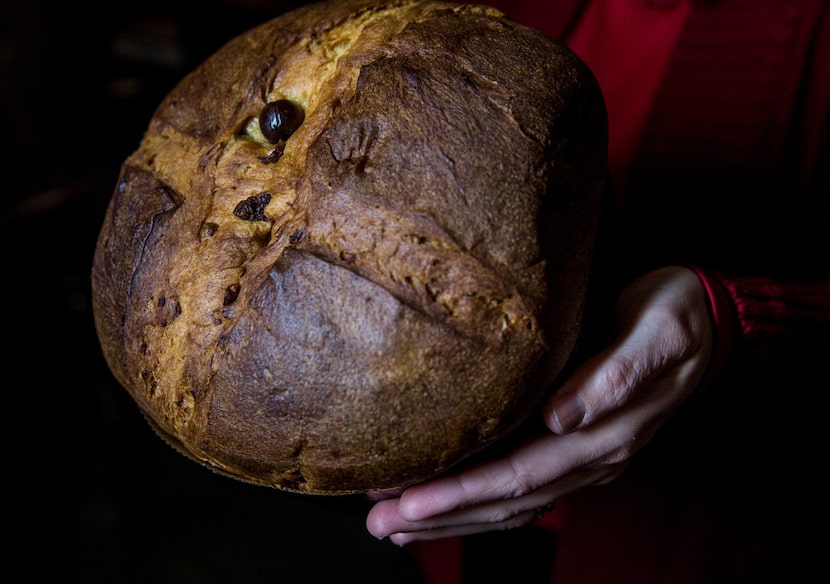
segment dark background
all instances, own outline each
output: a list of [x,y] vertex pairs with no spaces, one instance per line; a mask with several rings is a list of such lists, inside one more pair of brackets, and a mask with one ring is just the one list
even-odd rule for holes
[[4,409],[6,506],[12,519],[5,531],[14,544],[10,582],[227,583],[291,582],[420,583],[419,568],[410,552],[372,538],[363,524],[370,504],[363,498],[301,496],[246,484],[216,475],[177,453],[156,436],[106,368],[96,340],[90,302],[90,271],[96,237],[122,161],[136,148],[155,107],[178,79],[236,34],[300,2],[142,0],[134,3],[77,3],[40,0],[5,0],[0,8],[0,155],[2,170],[0,210],[3,262]]

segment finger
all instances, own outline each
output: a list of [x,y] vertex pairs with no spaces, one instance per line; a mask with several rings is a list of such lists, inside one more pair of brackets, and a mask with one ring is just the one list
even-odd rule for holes
[[373,505],[368,514],[366,520],[366,527],[370,534],[379,539],[389,536],[391,534],[417,528],[416,526],[402,518],[398,510],[399,499],[385,499]]
[[550,430],[557,434],[565,434],[586,426],[592,423],[624,405],[636,394],[637,390],[649,381],[657,372],[644,367],[637,357],[643,349],[636,346],[638,341],[634,339],[625,341],[597,355],[585,363],[573,374],[548,403],[544,412],[545,421]]
[[584,436],[560,437],[549,433],[531,440],[500,458],[457,471],[453,474],[411,487],[400,496],[399,509],[401,516],[410,521],[417,521],[491,501],[502,501],[527,495],[567,474],[584,462]]
[[367,529],[377,537],[386,537],[395,533],[407,533],[439,530],[476,529],[468,526],[485,525],[490,529],[515,523],[515,517],[551,502],[578,488],[606,483],[619,476],[635,453],[648,442],[658,426],[659,412],[666,410],[666,396],[659,399],[642,400],[636,407],[617,412],[599,423],[574,433],[561,436],[550,434],[539,437],[516,449],[503,458],[462,470],[452,475],[411,487],[404,492],[399,499],[390,499],[376,503],[367,518]]
[[[381,530],[387,532],[396,529],[443,526],[452,512],[452,520],[469,519],[465,513],[476,508],[477,520],[495,522],[503,521],[507,517],[498,515],[506,509],[513,514],[546,504],[568,492],[573,486],[598,481],[614,471],[607,463],[617,464],[621,458],[615,454],[622,434],[627,437],[631,431],[628,421],[613,419],[604,424],[565,436],[549,434],[536,438],[510,452],[504,457],[461,470],[451,475],[410,487],[397,499],[394,508],[391,501],[377,503],[377,520],[397,522]],[[440,517],[438,522],[427,525],[421,522]],[[534,499],[521,499],[530,496]]]
[[544,412],[545,422],[554,433],[561,434],[571,432],[589,425],[630,403],[644,392],[658,379],[664,376],[679,364],[692,358],[696,344],[692,342],[686,328],[672,313],[660,305],[641,314],[641,321],[632,322],[615,344],[586,362],[572,375],[548,403]]
[[470,533],[483,529],[490,530],[506,529],[522,525],[532,520],[540,509],[548,505],[541,496],[529,497],[524,500],[505,502],[501,501],[474,507],[419,521],[409,521],[401,517],[392,501],[386,501],[373,507],[367,518],[367,529],[371,534],[380,539],[398,534],[429,533],[431,538]]
[[[382,500],[376,503],[367,515],[367,529],[377,537],[384,537],[392,533],[423,530],[475,522],[501,523],[524,511],[544,505],[554,500],[558,494],[550,484],[583,460],[578,454],[581,437],[570,436],[565,439],[547,434],[512,452],[506,457],[463,470],[452,475],[410,487],[399,498]],[[516,501],[521,495],[534,493],[541,485],[548,485],[548,491],[526,501]],[[560,444],[556,442],[570,442],[574,445]]]
[[[647,441],[642,438],[651,433],[627,416],[616,414],[600,424],[563,437],[549,435],[515,451],[508,466],[515,469],[523,467],[541,469],[529,484],[545,485],[539,488],[528,487],[528,494],[509,496],[510,490],[500,491],[491,489],[493,482],[512,483],[499,478],[496,468],[504,468],[502,460],[461,472],[467,477],[448,477],[410,488],[398,499],[381,501],[374,506],[367,518],[367,529],[376,537],[381,538],[403,533],[418,534],[417,539],[444,537],[451,535],[507,528],[526,522],[529,513],[581,487],[607,483],[621,474],[633,454]],[[457,491],[459,483],[468,485],[460,497]],[[426,509],[444,511],[440,513],[420,515]],[[404,538],[396,536],[396,540],[409,541],[417,536]],[[660,407],[647,403],[642,409]],[[479,472],[488,466],[491,474]],[[644,414],[643,419],[650,419],[652,415]]]
[[371,510],[367,523],[368,531],[379,538],[389,537],[392,541],[401,545],[415,540],[431,539],[516,528],[539,518],[553,507],[554,501],[586,484],[603,484],[612,480],[622,472],[622,467],[616,468],[607,467],[574,473],[557,483],[549,485],[527,496],[505,501],[492,501],[419,521],[408,521],[399,515],[392,503]]
[[372,535],[379,538],[405,533],[429,533],[429,538],[445,537],[449,534],[464,534],[487,530],[509,529],[527,523],[553,508],[553,503],[557,497],[566,494],[584,481],[575,477],[560,485],[550,485],[527,496],[509,500],[496,500],[417,521],[411,521],[402,517],[399,512],[399,501],[382,501],[374,506],[367,517],[367,528]]
[[683,361],[692,359],[699,353],[709,355],[711,331],[705,291],[696,275],[686,268],[665,268],[645,275],[625,289],[618,300],[617,310],[620,321],[620,336],[614,345],[587,363],[572,376],[547,405],[545,420],[554,433],[566,433],[593,423],[614,410],[628,403],[639,395],[641,389]]
[[417,541],[424,541],[477,534],[481,533],[514,529],[529,524],[537,518],[536,511],[532,510],[517,515],[506,521],[496,524],[475,524],[461,525],[417,531],[393,533],[389,535],[390,541],[401,546]]

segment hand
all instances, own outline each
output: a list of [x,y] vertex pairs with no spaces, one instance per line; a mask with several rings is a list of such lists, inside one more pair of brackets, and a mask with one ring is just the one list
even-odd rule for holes
[[607,483],[619,476],[633,457],[650,440],[678,406],[688,398],[703,378],[711,354],[713,334],[705,289],[693,271],[680,267],[668,267],[646,274],[628,286],[617,301],[618,335],[609,347],[580,366],[558,390],[544,408],[545,433],[523,443],[501,456],[406,489],[398,496],[377,501],[367,516],[367,529],[377,538],[389,537],[395,544],[514,528],[535,520],[538,511],[566,494],[585,487]]

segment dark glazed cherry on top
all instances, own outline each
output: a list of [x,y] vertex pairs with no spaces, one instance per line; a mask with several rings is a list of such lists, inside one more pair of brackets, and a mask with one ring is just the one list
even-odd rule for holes
[[285,99],[281,99],[276,101],[266,104],[259,116],[260,129],[263,135],[270,143],[275,144],[281,141],[285,141],[297,130],[304,120],[304,112],[302,108],[293,102]]

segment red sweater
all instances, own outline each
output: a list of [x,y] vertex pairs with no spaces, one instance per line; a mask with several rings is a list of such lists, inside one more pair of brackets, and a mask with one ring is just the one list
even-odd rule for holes
[[539,535],[543,551],[527,543],[526,535],[508,534],[496,538],[497,546],[488,551],[485,537],[415,545],[424,559],[429,584],[471,583],[483,563],[492,573],[497,556],[517,566],[541,561],[545,580],[556,584],[702,582],[799,582],[794,574],[820,556],[809,553],[810,538],[800,536],[801,517],[812,517],[826,497],[814,491],[824,416],[814,404],[830,387],[824,369],[830,345],[830,0],[628,0],[563,0],[544,3],[521,0],[487,0],[512,18],[565,41],[591,66],[603,88],[609,110],[609,147],[619,219],[614,237],[614,261],[628,277],[660,264],[679,263],[694,266],[708,287],[717,328],[716,351],[706,390],[671,421],[621,479],[609,486],[567,497],[536,527],[554,530],[553,539]]
[[[828,261],[830,130],[830,7],[826,1],[746,0],[695,2],[684,11],[684,0],[572,0],[544,3],[493,0],[484,2],[500,8],[515,20],[538,28],[569,43],[593,69],[605,91],[609,111],[611,168],[615,175],[625,227],[645,265],[674,260],[724,272],[717,277],[708,273],[713,286],[720,284],[729,292],[730,303],[717,306],[719,314],[733,313],[740,339],[766,342],[789,337],[827,343],[830,338],[830,290]],[[602,32],[601,15],[593,14],[591,4],[617,6],[615,27],[629,30],[618,45],[609,47],[608,38],[585,38],[592,32]],[[672,37],[661,42],[671,54],[662,72],[660,53],[645,61],[638,54],[659,36]],[[650,109],[637,128],[622,127],[633,110],[635,120],[644,103]],[[619,80],[639,76],[633,90]],[[656,72],[662,75],[659,86],[650,87]],[[678,27],[677,13],[686,12]],[[657,241],[663,253],[653,253]],[[648,11],[658,16],[641,18]]]

